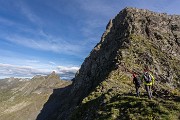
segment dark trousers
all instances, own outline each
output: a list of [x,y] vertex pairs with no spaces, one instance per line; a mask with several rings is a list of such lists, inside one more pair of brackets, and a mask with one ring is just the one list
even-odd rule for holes
[[149,98],[150,100],[152,98],[152,94],[151,85],[145,85],[145,88]]
[[139,90],[140,86],[135,85],[136,91],[136,96],[138,96],[139,98],[140,94]]

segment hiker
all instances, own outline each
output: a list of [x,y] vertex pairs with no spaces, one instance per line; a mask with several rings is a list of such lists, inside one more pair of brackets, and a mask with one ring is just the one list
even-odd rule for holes
[[133,77],[133,82],[135,86],[136,92],[136,96],[139,97],[140,95],[140,94],[139,90],[141,82],[140,83],[139,75],[138,77],[136,73],[132,73]]
[[143,74],[141,78],[141,81],[144,80],[145,89],[148,95],[149,99],[152,99],[152,87],[154,83],[154,78],[150,72],[149,73],[148,69],[145,69]]

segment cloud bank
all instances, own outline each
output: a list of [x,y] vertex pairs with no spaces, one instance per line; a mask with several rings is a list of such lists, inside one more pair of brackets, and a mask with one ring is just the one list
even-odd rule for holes
[[0,78],[9,77],[25,77],[30,78],[36,75],[47,75],[51,73],[53,71],[54,71],[58,74],[60,75],[61,79],[65,79],[70,80],[74,77],[75,73],[79,70],[79,67],[67,66],[58,66],[53,68],[47,69],[49,68],[36,68],[29,66],[19,66],[15,65],[7,64],[0,63]]

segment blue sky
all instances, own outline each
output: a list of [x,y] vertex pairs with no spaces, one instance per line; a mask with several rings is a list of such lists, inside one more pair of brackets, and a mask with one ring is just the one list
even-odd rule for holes
[[79,68],[83,61],[89,54],[95,45],[99,42],[102,35],[109,20],[115,17],[123,8],[128,7],[134,7],[147,9],[158,12],[172,14],[180,14],[180,0],[0,0],[0,78],[11,77],[31,77],[37,74],[50,74],[53,70],[60,74],[63,79],[71,79]]

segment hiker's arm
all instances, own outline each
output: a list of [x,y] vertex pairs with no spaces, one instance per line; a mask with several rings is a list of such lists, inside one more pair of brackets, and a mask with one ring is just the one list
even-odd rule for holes
[[133,77],[133,84],[135,84],[135,81]]
[[135,84],[135,81],[133,79],[133,84]]

